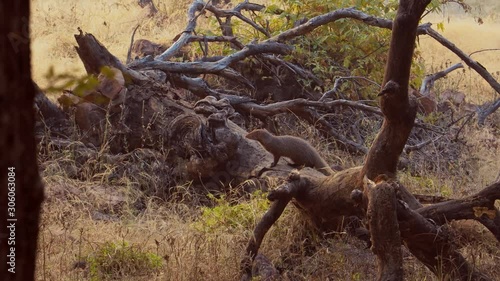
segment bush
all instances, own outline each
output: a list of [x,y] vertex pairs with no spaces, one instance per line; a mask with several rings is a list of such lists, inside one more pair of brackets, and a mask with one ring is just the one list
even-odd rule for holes
[[128,243],[124,242],[117,244],[113,242],[106,242],[94,253],[88,256],[87,261],[89,265],[91,281],[117,279],[124,276],[141,276],[154,274],[159,272],[163,265],[161,257],[155,254],[147,252],[144,252],[139,248],[128,245]]
[[216,198],[212,195],[210,195],[211,199],[215,201],[216,205],[215,207],[202,207],[202,214],[200,219],[192,225],[198,230],[205,232],[216,232],[220,231],[229,232],[239,232],[243,230],[253,229],[256,221],[269,207],[269,202],[266,198],[267,194],[260,191],[257,191],[252,194],[251,200],[242,203],[232,204],[224,197]]

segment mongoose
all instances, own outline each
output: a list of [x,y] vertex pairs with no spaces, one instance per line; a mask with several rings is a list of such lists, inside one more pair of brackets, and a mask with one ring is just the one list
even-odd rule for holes
[[312,145],[308,142],[300,138],[288,135],[282,136],[275,136],[264,129],[257,129],[247,134],[246,138],[259,141],[266,150],[273,154],[274,158],[274,161],[271,167],[275,166],[281,157],[289,157],[295,164],[315,168],[327,176],[333,174],[333,171]]
[[145,39],[139,39],[135,41],[134,41],[132,45],[131,52],[136,55],[141,57],[150,55],[155,56],[156,56],[162,53],[167,49],[167,45],[158,44]]

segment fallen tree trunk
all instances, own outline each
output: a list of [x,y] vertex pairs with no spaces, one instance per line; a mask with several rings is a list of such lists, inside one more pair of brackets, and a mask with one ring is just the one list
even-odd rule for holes
[[[109,98],[109,89],[116,92],[121,88],[103,86],[111,80],[117,83],[118,77],[100,80],[98,86],[87,92],[86,96],[78,97],[75,93],[67,92],[66,96],[70,95],[68,112],[76,109],[75,120],[85,144],[99,148],[104,148],[111,153],[126,153],[139,149],[152,149],[166,152],[171,165],[179,167],[173,176],[202,182],[207,190],[216,190],[229,183],[236,184],[250,178],[255,172],[256,167],[260,167],[262,158],[270,157],[269,153],[256,144],[245,139],[246,132],[231,121],[235,113],[227,100],[218,101],[212,97],[198,101],[193,108],[186,107],[186,103],[178,98],[178,92],[169,86],[152,80],[141,72],[127,68],[90,34],[81,33],[75,36],[77,40],[79,55],[89,74],[102,74],[101,69],[111,66],[124,74],[126,82],[124,86],[128,91],[122,91],[115,97]],[[62,112],[41,96],[38,105],[41,115],[45,116],[57,114],[66,117]],[[93,103],[101,100],[101,104]],[[133,79],[126,80],[128,76]]]
[[83,34],[83,30],[79,29],[79,34],[74,35],[79,46],[75,48],[88,74],[99,74],[104,66],[113,67],[120,70],[126,78],[130,79],[137,84],[141,84],[147,81],[146,77],[143,75],[126,67],[114,56],[91,34]]
[[427,267],[441,280],[456,280],[467,281],[471,280],[484,281],[492,281],[492,279],[479,272],[464,259],[453,242],[452,236],[447,227],[434,225],[429,219],[420,215],[417,211],[409,209],[402,204],[398,204],[397,208],[397,212],[399,224],[399,229],[406,246],[415,257],[416,257]]
[[418,213],[425,218],[432,219],[436,224],[441,225],[445,224],[450,221],[455,220],[473,219],[478,221],[488,228],[500,243],[500,214],[495,205],[495,200],[500,199],[500,181],[487,187],[481,191],[475,194],[462,199],[451,200],[427,206],[418,210]]

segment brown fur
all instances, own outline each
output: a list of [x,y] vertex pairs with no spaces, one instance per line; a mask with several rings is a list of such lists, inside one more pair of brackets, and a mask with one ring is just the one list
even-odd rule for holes
[[264,129],[257,129],[247,134],[246,138],[259,141],[266,150],[272,153],[274,157],[274,161],[271,167],[275,166],[281,157],[289,157],[295,164],[315,168],[326,175],[331,175],[335,173],[333,171],[312,145],[306,141],[300,138],[288,135],[284,136],[275,136]]
[[421,94],[418,90],[410,88],[409,89],[408,93],[410,97],[412,95],[416,98],[417,102],[417,108],[418,112],[423,114],[426,116],[436,111],[437,109],[437,103],[434,94],[425,95]]
[[137,55],[138,56],[147,56],[149,55],[156,56],[164,52],[167,48],[167,46],[160,44],[154,43],[148,40],[144,39],[139,39],[135,41],[134,42],[131,49],[133,54]]

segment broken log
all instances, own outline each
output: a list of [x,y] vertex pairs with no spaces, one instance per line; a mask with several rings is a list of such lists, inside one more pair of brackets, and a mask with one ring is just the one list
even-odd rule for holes
[[131,79],[134,83],[141,84],[148,80],[144,75],[128,68],[120,62],[120,60],[113,55],[91,34],[85,33],[78,27],[79,33],[74,36],[78,44],[75,48],[80,58],[83,63],[87,73],[96,75],[99,74],[104,66],[113,67],[120,70],[127,79]]

